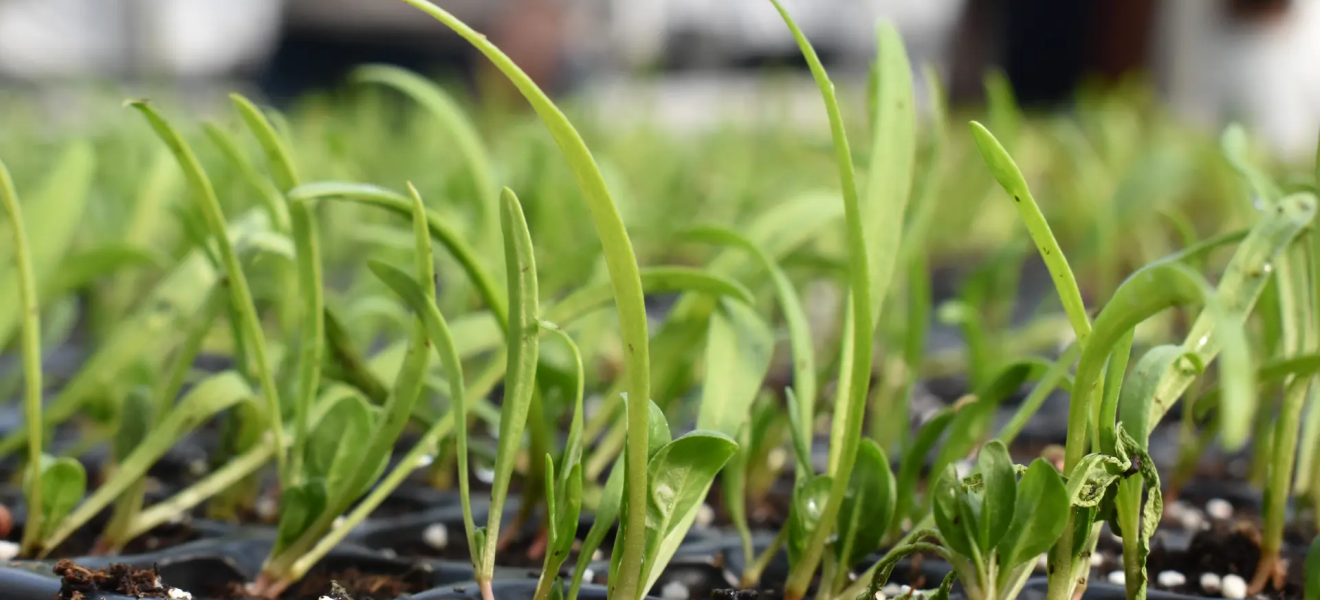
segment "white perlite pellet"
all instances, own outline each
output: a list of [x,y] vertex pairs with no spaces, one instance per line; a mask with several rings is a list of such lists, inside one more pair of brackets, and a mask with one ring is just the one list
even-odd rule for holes
[[1227,520],[1233,517],[1234,511],[1232,504],[1222,499],[1216,498],[1208,501],[1206,505],[1206,512],[1210,517],[1220,520]]
[[687,600],[690,596],[690,590],[686,585],[678,581],[673,581],[663,586],[661,593],[661,597],[670,600]]
[[714,521],[716,516],[714,509],[707,504],[703,504],[698,508],[698,512],[695,518],[695,523],[698,527],[705,528],[709,527]]
[[774,471],[779,471],[784,467],[788,459],[788,453],[784,448],[777,447],[770,450],[767,454],[766,462],[768,468]]
[[423,533],[423,541],[429,546],[438,550],[446,548],[448,544],[448,531],[446,526],[442,523],[433,523],[426,528]]
[[1040,570],[1046,570],[1048,567],[1048,554],[1043,554],[1038,557],[1035,567],[1035,569]]
[[587,583],[594,583],[594,570],[588,568],[583,571],[583,581]]
[[895,583],[889,583],[882,587],[881,593],[888,597],[895,597],[906,592],[902,589],[905,587]]
[[1090,556],[1089,560],[1091,567],[1098,567],[1102,565],[1104,561],[1104,557],[1098,552],[1093,552]]
[[1241,577],[1235,574],[1229,574],[1222,578],[1222,589],[1221,594],[1224,598],[1233,599],[1241,599],[1246,597],[1248,589],[1246,581]]
[[1119,585],[1125,585],[1125,572],[1121,571],[1114,571],[1109,573],[1107,577],[1108,582],[1112,584]]
[[1199,579],[1200,586],[1204,592],[1213,594],[1219,592],[1221,588],[1221,579],[1219,575],[1215,573],[1208,573],[1202,573]]
[[955,468],[958,478],[965,478],[969,476],[974,468],[975,464],[969,460],[960,460],[955,462]]
[[167,593],[169,598],[176,600],[192,600],[193,597],[191,593],[180,589],[171,587]]
[[884,592],[882,591],[877,591],[874,595],[874,599],[877,600],[887,600],[887,598]]
[[263,496],[258,499],[254,507],[255,513],[264,521],[269,521],[274,519],[278,514],[279,509],[277,500],[267,496]]
[[14,559],[20,551],[20,545],[16,543],[0,540],[0,561],[6,561]]
[[1182,586],[1186,584],[1186,576],[1180,572],[1169,570],[1159,572],[1157,576],[1157,582],[1161,587],[1172,588]]
[[598,549],[592,552],[592,560],[596,561],[603,560],[604,555],[601,550]]

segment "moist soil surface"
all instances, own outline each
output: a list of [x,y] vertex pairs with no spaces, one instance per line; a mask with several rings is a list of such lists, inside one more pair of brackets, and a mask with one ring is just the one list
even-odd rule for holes
[[[280,595],[280,600],[317,600],[327,597],[337,600],[392,600],[398,597],[429,590],[424,577],[411,577],[407,574],[399,575],[367,574],[351,567],[343,571],[329,572],[312,572],[299,583]],[[224,591],[211,597],[220,600],[265,600],[260,598],[248,595],[242,583],[232,583]]]
[[169,598],[168,589],[164,587],[158,574],[155,569],[136,569],[128,565],[120,564],[113,564],[103,569],[91,570],[81,567],[66,559],[58,562],[54,568],[55,574],[61,577],[61,588],[57,597],[61,600],[91,600],[98,597],[99,593],[113,593],[139,598]]

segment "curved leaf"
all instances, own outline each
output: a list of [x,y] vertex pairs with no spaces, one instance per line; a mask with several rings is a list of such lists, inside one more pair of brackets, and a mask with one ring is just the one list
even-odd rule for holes
[[231,93],[230,98],[241,118],[258,142],[266,157],[276,183],[282,191],[287,192],[298,185],[299,179],[289,151],[283,140],[260,109],[241,94]]
[[[1282,199],[1266,209],[1232,258],[1218,284],[1216,295],[1223,309],[1239,314],[1249,314],[1269,278],[1270,264],[1314,217],[1316,212],[1316,198],[1310,194],[1293,194]],[[1208,364],[1218,353],[1222,345],[1226,350],[1239,344],[1222,341],[1216,326],[1223,316],[1207,309],[1192,323],[1185,346],[1201,364]],[[1174,369],[1166,372],[1155,393],[1150,426],[1157,424],[1198,373]],[[1240,447],[1245,438],[1240,429],[1223,439],[1230,448]],[[1249,420],[1240,417],[1245,413],[1234,412],[1235,428],[1245,427]],[[1238,409],[1245,408],[1239,401]]]
[[1002,442],[992,441],[982,448],[978,457],[978,470],[982,478],[982,503],[978,544],[984,554],[988,554],[1005,535],[1014,517],[1017,486],[1017,474],[1007,449]]
[[[447,249],[462,268],[475,287],[482,300],[502,326],[507,320],[508,308],[496,282],[478,258],[478,253],[463,238],[460,233],[433,211],[426,210],[426,224],[432,237]],[[413,212],[412,201],[406,196],[385,188],[367,184],[335,182],[318,182],[300,185],[287,193],[290,201],[308,201],[324,199],[338,199],[382,208],[403,216],[411,216]]]
[[64,457],[47,462],[46,458],[42,459],[43,464],[40,472],[42,524],[42,542],[46,540],[54,530],[62,526],[67,515],[82,501],[86,488],[86,473],[81,463],[71,457]]
[[753,402],[760,391],[771,361],[775,337],[768,324],[747,304],[726,301],[711,315],[705,357],[706,374],[697,421],[696,428],[718,431],[732,437],[748,420]]
[[794,489],[788,523],[788,537],[786,548],[790,564],[798,564],[806,550],[807,544],[820,526],[823,512],[830,493],[832,482],[830,476],[818,475],[799,480]]
[[644,597],[666,566],[688,531],[717,474],[738,449],[737,443],[723,433],[698,430],[683,436],[666,445],[649,461],[649,484],[645,523],[646,542],[642,573],[645,583],[639,588],[638,595]]
[[1024,178],[1014,161],[1004,148],[986,128],[974,121],[969,124],[978,149],[987,166],[1001,186],[1012,198],[1053,279],[1057,291],[1078,340],[1085,345],[1091,330],[1090,321],[1073,273],[1048,224],[1032,196]]
[[327,494],[337,497],[351,493],[346,487],[363,455],[361,451],[367,444],[376,419],[366,401],[356,395],[348,395],[338,399],[313,426],[307,440],[305,474],[306,479],[322,479]]
[[740,247],[758,261],[763,269],[768,272],[774,285],[781,312],[787,327],[792,354],[795,395],[789,409],[794,415],[794,427],[800,429],[795,434],[805,440],[811,438],[809,429],[816,397],[816,374],[813,343],[808,321],[799,296],[784,270],[752,239],[731,228],[711,225],[689,229],[682,237]]
[[[628,392],[637,399],[650,397],[650,364],[646,312],[636,258],[623,221],[598,166],[578,132],[548,96],[506,55],[481,35],[446,11],[424,0],[402,0],[438,20],[484,54],[526,98],[553,136],[574,174],[601,243],[615,294],[624,348],[625,376],[628,382]],[[632,514],[634,537],[626,541],[624,554],[626,569],[620,592],[624,600],[636,594],[636,574],[640,572],[645,541],[642,537],[643,514]],[[627,455],[627,468],[635,480],[642,478],[647,467],[639,451],[647,441],[635,438],[628,441],[633,453]],[[631,430],[639,432],[644,429],[647,412],[638,403],[628,415]],[[635,505],[644,502],[644,491],[638,485],[628,491]]]
[[895,479],[884,451],[873,440],[863,439],[859,451],[857,463],[851,475],[847,494],[842,502],[837,529],[839,541],[835,543],[836,557],[845,572],[871,552],[877,549],[893,518],[896,501],[895,494]]
[[491,161],[476,128],[460,107],[443,88],[416,73],[389,65],[373,64],[359,67],[353,71],[350,77],[355,83],[375,83],[393,88],[407,95],[419,104],[439,122],[465,161],[477,193],[477,208],[489,237],[497,236],[498,187],[495,183]]
[[276,454],[281,480],[287,480],[287,443],[280,413],[281,403],[267,354],[265,338],[250,288],[229,236],[226,221],[214,189],[193,152],[170,124],[166,121],[146,101],[133,101],[128,103],[144,116],[158,136],[171,150],[188,180],[195,204],[204,217],[208,231],[215,241],[231,294],[232,301],[245,346],[251,353],[271,424],[271,432],[275,439],[278,450]]
[[276,555],[281,551],[286,549],[306,533],[318,517],[324,513],[327,507],[327,493],[323,480],[314,480],[282,490],[280,513],[275,544],[272,550],[272,555]]
[[941,475],[931,492],[933,517],[945,545],[961,556],[980,562],[980,553],[977,541],[980,524],[971,511],[972,506],[966,488],[954,467],[950,465]]
[[1017,486],[1017,495],[1012,523],[996,547],[1002,571],[1010,570],[1029,561],[1033,561],[1057,542],[1062,534],[1070,508],[1063,483],[1056,469],[1043,459],[1037,458],[1029,467]]
[[493,571],[503,509],[517,453],[520,447],[535,387],[539,342],[537,269],[531,239],[520,203],[511,190],[505,188],[501,196],[501,218],[508,289],[509,306],[514,309],[509,316],[506,335],[508,347],[505,385],[499,428],[499,442],[492,485],[491,508],[488,515],[485,546],[477,572],[477,580],[488,580]]

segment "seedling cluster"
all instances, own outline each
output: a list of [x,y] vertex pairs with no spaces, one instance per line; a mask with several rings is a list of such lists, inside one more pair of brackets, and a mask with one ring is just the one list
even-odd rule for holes
[[[855,116],[786,9],[770,0],[798,44],[824,100],[833,152],[764,132],[715,134],[685,160],[692,141],[652,131],[577,130],[560,108],[486,38],[426,0],[404,0],[477,48],[530,104],[542,128],[510,110],[474,114],[428,79],[388,66],[359,69],[354,111],[317,99],[285,118],[235,94],[231,101],[245,138],[218,122],[188,136],[145,99],[126,103],[145,123],[69,144],[48,166],[25,165],[18,182],[47,181],[25,199],[0,163],[6,235],[0,238],[0,344],[18,343],[23,370],[0,383],[2,392],[22,392],[22,423],[0,441],[23,495],[20,558],[65,557],[74,538],[91,533],[90,554],[118,554],[140,537],[191,516],[235,521],[277,498],[268,555],[248,594],[280,598],[375,517],[404,485],[456,490],[472,580],[492,600],[517,539],[534,530],[535,600],[577,598],[603,579],[609,599],[641,600],[656,589],[705,510],[737,535],[742,569],[726,587],[771,588],[788,600],[878,598],[901,561],[918,554],[947,562],[949,574],[927,595],[985,600],[1014,599],[1037,576],[1049,600],[1072,600],[1086,587],[1105,529],[1121,538],[1121,579],[1129,599],[1144,598],[1153,583],[1146,564],[1166,506],[1195,475],[1205,449],[1251,450],[1247,479],[1263,489],[1258,566],[1246,573],[1249,593],[1293,590],[1286,581],[1304,568],[1308,595],[1320,594],[1315,552],[1302,565],[1284,538],[1291,516],[1320,513],[1320,392],[1320,244],[1313,232],[1319,171],[1290,177],[1262,168],[1241,128],[1228,127],[1217,145],[1171,123],[1136,92],[1082,95],[1077,117],[1023,117],[1001,77],[988,78],[988,122],[953,128],[935,76],[929,76],[929,107],[918,108],[904,44],[891,24],[877,26],[877,56]],[[155,470],[181,441],[212,439],[200,472],[162,497],[152,492]],[[1019,443],[1054,394],[1069,398],[1054,448]],[[81,326],[94,347],[72,374],[46,368],[47,352]],[[1024,320],[1020,276],[1039,259],[1054,295]],[[926,414],[912,414],[926,383],[954,375],[966,393]],[[971,263],[957,293],[938,302],[934,266]],[[1156,465],[1155,435],[1176,432],[1177,463]],[[933,348],[934,326],[960,333],[958,348]],[[156,162],[126,174],[118,167],[151,151]],[[782,552],[788,564],[770,583],[768,568]],[[765,519],[766,498],[778,496],[784,509]],[[89,479],[89,454],[109,447]],[[659,311],[647,301],[665,295],[674,303]],[[198,367],[219,355],[223,368]]]

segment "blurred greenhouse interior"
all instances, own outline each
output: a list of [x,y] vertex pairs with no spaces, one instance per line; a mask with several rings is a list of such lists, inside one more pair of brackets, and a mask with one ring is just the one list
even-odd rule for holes
[[[1173,110],[1186,120],[1213,127],[1231,119],[1247,123],[1286,158],[1310,155],[1320,110],[1320,0],[784,0],[843,87],[861,80],[873,52],[876,20],[891,19],[904,35],[914,67],[934,65],[957,104],[979,102],[983,74],[994,68],[1006,73],[1020,102],[1029,107],[1066,107],[1080,85],[1093,81],[1115,83],[1134,76],[1150,83]],[[119,83],[162,82],[188,89],[228,89],[238,85],[281,104],[312,90],[334,88],[354,65],[367,62],[393,63],[440,77],[473,80],[475,57],[455,36],[402,3],[389,0],[0,0],[0,87],[49,92],[98,80]],[[606,116],[626,118],[640,110],[675,127],[695,127],[761,113],[749,109],[761,102],[801,98],[805,115],[817,115],[810,83],[792,42],[768,1],[749,0],[441,0],[440,4],[488,35],[545,87],[584,98]],[[779,67],[782,94],[764,95],[765,68]]]

